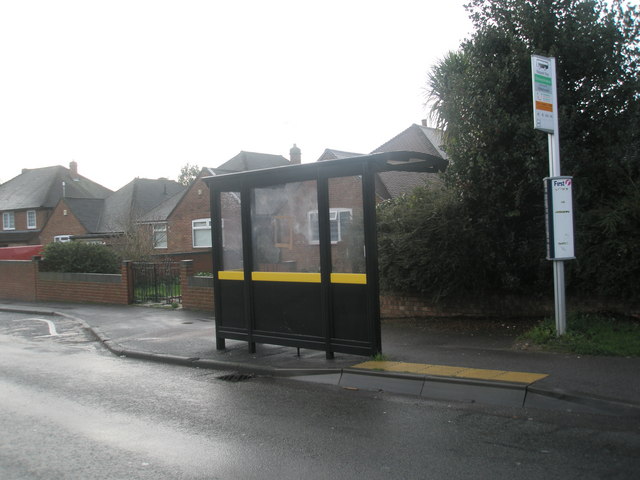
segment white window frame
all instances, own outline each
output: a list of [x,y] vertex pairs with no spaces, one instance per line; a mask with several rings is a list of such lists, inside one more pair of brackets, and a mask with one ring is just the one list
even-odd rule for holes
[[[331,240],[331,244],[336,244],[342,241],[342,237],[341,224],[339,220],[341,213],[348,212],[353,219],[353,211],[349,208],[331,208],[329,211],[330,219],[330,223],[336,223],[337,238]],[[318,215],[318,210],[308,211],[309,229],[309,243],[314,245],[319,244],[319,224],[317,219]],[[318,235],[318,239],[313,237],[315,232],[312,226],[314,222],[313,219],[314,215],[316,218],[315,222],[318,227],[317,231]]]
[[[192,248],[211,248],[212,246],[211,244],[207,245],[196,245],[196,231],[209,231],[208,239],[212,243],[211,230],[212,232],[211,219],[209,218],[201,218],[192,220]],[[195,225],[200,224],[202,225]]]
[[3,230],[15,230],[15,216],[14,212],[3,212]]
[[[27,229],[36,229],[37,227],[37,214],[36,210],[28,210],[26,213],[26,221]],[[32,224],[31,220],[33,220]]]
[[[153,233],[153,249],[168,249],[168,227],[167,223],[156,223],[152,225]],[[159,237],[161,238],[162,234],[164,237],[164,243],[159,242]]]

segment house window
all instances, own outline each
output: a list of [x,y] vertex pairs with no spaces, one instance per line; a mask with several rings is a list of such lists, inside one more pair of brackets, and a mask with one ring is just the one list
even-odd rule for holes
[[[351,223],[352,215],[352,209],[336,208],[332,208],[329,213],[330,217],[330,221],[331,243],[335,244],[343,240],[343,237],[346,232],[347,228]],[[311,211],[309,214],[310,242],[312,244],[319,244],[319,232],[318,211]]]
[[292,216],[274,216],[274,241],[276,247],[292,249],[293,245],[293,224],[294,220]]
[[15,221],[14,212],[4,212],[3,215],[3,229],[6,230],[15,230]]
[[159,224],[153,224],[153,242],[154,248],[159,249],[167,248],[167,223],[161,223]]
[[211,225],[211,218],[204,218],[202,219],[197,219],[192,221],[192,230],[193,248],[208,248],[212,246]]
[[27,228],[30,229],[36,229],[37,227],[37,222],[36,211],[34,210],[29,210],[26,212],[27,222]]

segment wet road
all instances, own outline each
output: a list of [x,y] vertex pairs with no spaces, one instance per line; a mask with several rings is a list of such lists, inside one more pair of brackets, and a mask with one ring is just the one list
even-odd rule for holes
[[118,358],[107,352],[71,319],[0,312],[0,479],[257,479],[304,478],[315,479],[516,478],[617,479],[636,478],[640,465],[640,427],[616,418],[503,409],[433,402],[411,397],[349,390],[282,379],[254,378],[234,383],[220,379],[226,372],[196,369]]

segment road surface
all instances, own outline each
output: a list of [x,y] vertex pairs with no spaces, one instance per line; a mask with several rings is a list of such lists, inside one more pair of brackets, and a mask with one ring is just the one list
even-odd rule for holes
[[351,390],[284,379],[254,378],[233,382],[218,378],[230,373],[146,362],[113,356],[71,319],[0,312],[0,477],[4,479],[370,479],[496,479],[501,478],[636,479],[640,470],[640,427],[623,419],[429,401],[413,397]]

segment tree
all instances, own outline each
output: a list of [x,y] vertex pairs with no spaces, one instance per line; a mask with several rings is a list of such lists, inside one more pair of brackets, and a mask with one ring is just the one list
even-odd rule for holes
[[181,168],[180,173],[177,182],[187,187],[193,183],[198,176],[201,169],[196,165],[191,165],[188,163]]
[[[602,1],[582,0],[473,0],[468,7],[476,30],[472,37],[435,67],[430,78],[430,89],[435,117],[447,133],[446,148],[453,162],[447,175],[448,185],[457,191],[464,200],[467,215],[500,275],[496,287],[508,287],[512,280],[524,285],[532,284],[524,272],[540,271],[535,260],[543,252],[544,239],[541,179],[548,174],[546,135],[532,129],[530,66],[530,55],[534,53],[557,57],[561,154],[563,173],[575,176],[575,203],[578,261],[573,265],[572,278],[574,286],[598,285],[600,293],[620,293],[617,270],[632,258],[634,266],[640,266],[638,254],[632,252],[631,244],[637,244],[638,208],[638,172],[640,77],[638,73],[640,26],[637,9],[619,0],[613,1],[610,8]],[[601,227],[610,224],[609,233]]]
[[[640,144],[640,22],[636,8],[620,0],[606,2],[591,0],[472,0],[468,7],[476,32],[432,69],[428,85],[428,97],[437,125],[446,130],[445,147],[451,161],[445,180],[461,220],[459,227],[473,232],[473,246],[468,247],[482,258],[457,263],[476,270],[458,272],[468,278],[482,279],[476,290],[498,292],[528,292],[548,286],[551,277],[548,262],[544,261],[545,241],[542,178],[548,175],[547,135],[533,130],[530,60],[532,53],[555,57],[557,64],[562,174],[574,176],[574,203],[577,261],[569,263],[568,285],[583,292],[626,297],[640,293],[640,248],[640,208],[638,151]],[[620,273],[636,274],[630,278],[621,277]],[[443,251],[443,262],[451,261]],[[460,239],[468,238],[459,231]]]

